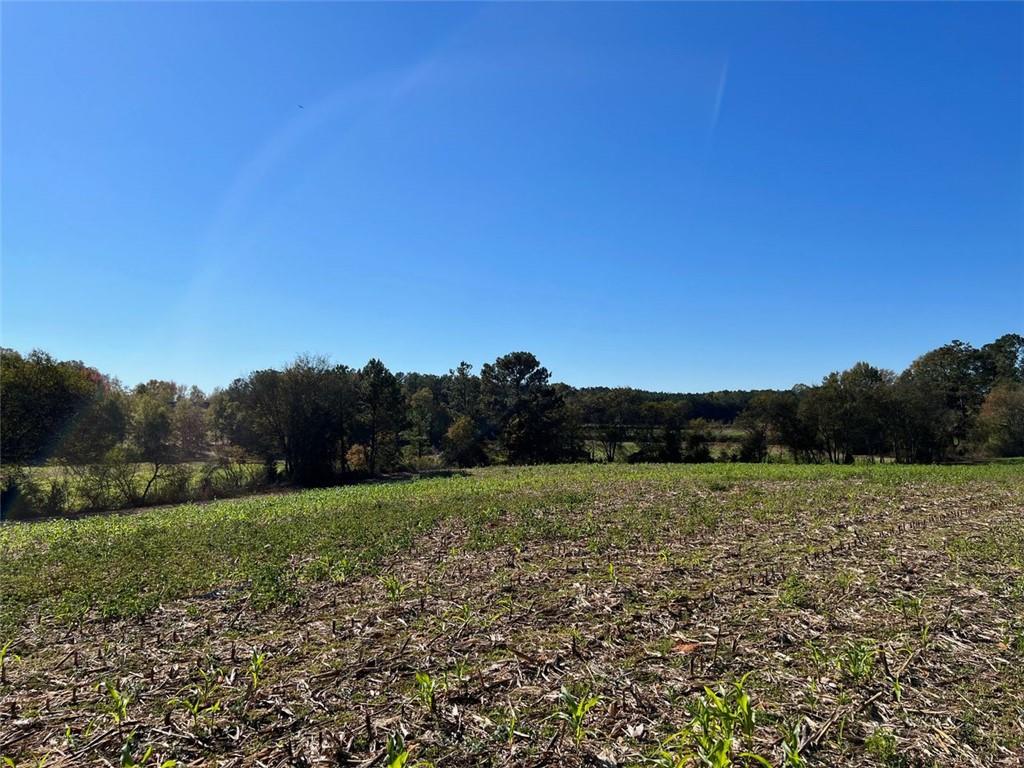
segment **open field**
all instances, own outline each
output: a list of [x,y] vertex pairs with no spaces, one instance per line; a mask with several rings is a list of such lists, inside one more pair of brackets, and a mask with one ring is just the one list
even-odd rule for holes
[[456,477],[240,499],[118,516],[6,526],[0,530],[0,645],[10,640],[0,679],[0,753],[18,766],[144,765],[379,766],[687,766],[691,765],[1024,766],[1024,474],[1018,464],[961,467],[732,465],[644,466],[605,465],[482,470]]

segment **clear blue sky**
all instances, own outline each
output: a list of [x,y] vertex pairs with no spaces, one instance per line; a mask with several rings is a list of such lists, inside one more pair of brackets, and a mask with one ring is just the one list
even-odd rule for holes
[[426,5],[124,3],[2,4],[2,344],[85,360],[131,384],[155,376],[213,388],[255,368],[282,364],[300,352],[322,353],[354,366],[378,355],[394,370],[444,371],[465,359],[477,365],[513,349],[531,349],[562,381],[682,391],[793,385],[864,359],[900,370],[916,355],[956,337],[980,344],[1024,324],[1024,4],[878,4]]

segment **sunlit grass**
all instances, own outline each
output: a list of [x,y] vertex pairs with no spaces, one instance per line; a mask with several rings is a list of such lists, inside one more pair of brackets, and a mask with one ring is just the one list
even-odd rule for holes
[[[418,536],[447,520],[468,532],[468,546],[484,549],[508,543],[588,536],[595,551],[699,531],[714,531],[723,519],[743,516],[767,525],[799,508],[856,507],[860,497],[884,495],[889,485],[994,483],[1020,495],[1020,467],[1010,464],[941,467],[880,465],[851,467],[780,465],[577,465],[479,470],[464,476],[318,490],[158,509],[132,514],[10,525],[0,528],[0,623],[15,623],[37,611],[70,620],[92,611],[109,616],[141,614],[169,599],[207,592],[216,588],[240,588],[269,603],[286,598],[295,579],[343,579],[353,574],[376,572],[385,557],[413,546]],[[1019,558],[1019,531],[1000,544],[954,541],[948,547],[954,556]],[[799,549],[807,545],[794,540],[781,546]],[[798,599],[787,584],[783,600]]]

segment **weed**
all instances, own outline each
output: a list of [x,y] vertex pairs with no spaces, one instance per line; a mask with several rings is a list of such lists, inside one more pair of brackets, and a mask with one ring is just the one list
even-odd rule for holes
[[383,587],[386,595],[392,602],[396,602],[400,600],[406,591],[406,586],[395,574],[386,574],[381,576],[379,580]]
[[849,641],[837,659],[840,673],[852,684],[857,685],[867,681],[870,677],[874,669],[877,651],[874,646],[864,641]]
[[[1018,501],[1024,498],[1020,476],[985,467],[619,467],[482,468],[465,477],[322,490],[117,516],[0,527],[0,638],[8,639],[0,679],[31,686],[11,707],[20,722],[42,721],[11,756],[24,768],[50,748],[75,755],[79,764],[116,763],[125,733],[140,729],[128,757],[151,768],[167,753],[192,764],[229,751],[249,763],[274,741],[280,742],[270,760],[293,764],[347,750],[350,762],[378,761],[389,729],[422,732],[424,749],[454,764],[477,765],[497,750],[510,765],[536,760],[551,743],[548,763],[561,764],[657,745],[648,729],[672,712],[681,713],[679,729],[649,762],[695,768],[706,758],[750,768],[773,735],[762,710],[728,684],[692,696],[690,685],[716,670],[765,663],[764,708],[783,713],[800,711],[828,726],[828,737],[801,751],[807,733],[782,733],[774,744],[775,763],[795,768],[812,759],[827,764],[881,763],[865,751],[863,723],[878,713],[857,707],[872,692],[897,709],[901,727],[938,754],[937,711],[964,722],[952,735],[987,765],[1021,751],[1015,716],[999,713],[1002,694],[1019,688],[1024,626],[1007,622],[1020,555]],[[969,651],[978,695],[929,672],[943,659],[917,651],[932,608],[960,599],[968,586],[983,589],[964,621],[999,634]],[[381,582],[314,586],[296,616],[255,615],[252,608],[295,601],[306,580],[343,581],[355,565]],[[677,643],[683,626],[700,626],[727,606],[734,620],[717,643]],[[129,702],[120,714],[109,693],[88,691],[97,669],[125,669],[125,678],[110,681]],[[825,606],[826,598],[846,616],[797,624],[781,604]],[[573,702],[551,701],[563,675],[577,674],[606,699],[573,688]],[[925,584],[924,604],[911,594],[879,612],[878,601],[895,585]],[[930,707],[909,707],[911,674],[928,678]],[[945,578],[941,548],[959,534],[963,555]],[[728,478],[729,499],[691,492],[713,477]],[[421,755],[410,736],[390,757],[412,768]],[[884,668],[880,645],[897,647],[909,666]],[[754,585],[740,578],[754,562],[775,563]],[[320,726],[319,704],[338,710],[338,727]],[[827,545],[808,553],[796,545],[801,532]],[[864,640],[844,645],[852,615]],[[159,734],[158,756],[146,755],[147,734]],[[403,715],[365,724],[362,717],[388,711]],[[171,611],[149,614],[157,605],[181,599]],[[959,694],[967,695],[976,711],[969,720]],[[500,689],[499,712],[486,711]],[[837,561],[848,570],[824,576]],[[968,525],[972,512],[989,527]],[[96,734],[119,730],[98,745]],[[102,623],[102,616],[139,619]],[[329,644],[319,630],[331,624]],[[506,552],[520,550],[504,568]]]
[[[317,568],[348,576],[349,566],[339,551],[358,553],[358,563],[372,565],[406,547],[413,537],[449,517],[467,520],[471,531],[477,531],[482,509],[503,507],[513,524],[488,535],[496,543],[568,535],[562,510],[579,515],[592,499],[605,498],[628,483],[642,482],[666,488],[681,481],[717,481],[736,487],[736,482],[797,481],[801,492],[821,488],[814,497],[826,502],[846,480],[855,478],[879,489],[914,482],[936,489],[969,482],[1008,486],[1017,482],[1021,467],[1008,464],[970,467],[823,467],[766,464],[693,467],[564,466],[510,471],[485,471],[467,478],[435,479],[399,486],[383,485],[307,491],[273,499],[245,498],[147,511],[128,517],[111,516],[0,527],[0,581],[5,589],[0,605],[0,627],[19,626],[30,612],[44,608],[64,621],[75,621],[91,609],[111,618],[145,613],[165,601],[230,584],[264,582],[270,589],[255,589],[257,603],[265,592],[271,604],[289,596],[292,579],[284,573],[290,561],[324,560]],[[610,538],[636,524],[637,507],[627,498],[618,506],[617,521],[603,520],[597,535]],[[1009,563],[1020,557],[1020,533],[1004,527],[1005,539],[991,555]],[[721,517],[718,508],[698,504],[677,522],[684,529],[697,518]],[[558,515],[536,515],[536,509],[557,509]],[[755,494],[753,504],[767,504],[764,494]],[[372,506],[376,514],[367,517],[359,512]],[[666,565],[671,557],[668,548],[661,548]],[[53,578],[31,578],[45,571]],[[119,568],[105,567],[116,560]]]
[[[5,756],[0,759],[6,768],[21,768],[12,758]],[[35,761],[32,768],[45,768],[46,765],[49,759],[49,755],[47,754]]]
[[217,676],[213,671],[199,670],[198,674],[199,678],[198,682],[182,691],[186,694],[171,700],[172,707],[178,707],[184,709],[191,715],[193,728],[198,729],[203,721],[211,720],[216,713],[221,710],[221,702],[214,697],[218,689]]
[[795,728],[783,724],[782,734],[783,765],[787,768],[805,768],[808,764],[800,753],[800,746],[798,733]]
[[97,687],[101,690],[105,690],[107,696],[105,710],[115,724],[119,727],[128,719],[128,709],[131,699],[129,695],[115,687],[112,683],[106,681]]
[[0,684],[5,685],[7,684],[7,680],[6,673],[7,669],[8,657],[12,659],[17,660],[18,657],[9,654],[9,650],[13,644],[13,640],[9,640],[0,647]]
[[[124,742],[120,751],[119,762],[120,768],[145,768],[150,765],[150,760],[154,755],[154,747],[150,745],[143,752],[141,756],[137,757],[134,756],[135,750],[136,732],[132,731]],[[169,759],[158,763],[151,763],[156,768],[175,768],[178,763],[174,760]]]
[[250,658],[248,668],[248,672],[250,683],[250,690],[255,691],[258,687],[263,676],[263,671],[266,659],[266,653],[260,652],[253,648]]
[[306,568],[306,574],[311,581],[331,581],[338,584],[346,583],[355,570],[356,566],[355,561],[346,556],[336,558],[326,555],[313,560]]
[[432,713],[436,713],[436,697],[437,683],[435,679],[425,672],[415,672],[416,693],[417,697],[423,706]]
[[864,746],[866,752],[877,759],[888,768],[902,768],[907,765],[906,758],[899,753],[895,735],[890,729],[883,727],[878,727],[865,739]]
[[788,607],[810,608],[814,606],[814,600],[809,586],[799,574],[790,574],[781,583],[779,587],[779,601],[781,605]]
[[1008,643],[1007,642],[1008,647],[1015,651],[1017,654],[1024,655],[1024,626],[1023,626],[1012,633]]
[[510,702],[507,715],[504,719],[499,729],[499,734],[502,739],[510,748],[516,737],[516,730],[518,723],[518,717]]
[[555,717],[568,725],[577,744],[581,743],[585,736],[585,730],[584,721],[590,710],[600,702],[600,696],[592,695],[587,691],[577,695],[568,688],[562,687],[559,696],[559,702],[560,708]]
[[903,687],[897,675],[892,682],[892,690],[894,699],[897,703],[901,703],[902,699]]
[[837,588],[842,592],[847,592],[854,583],[856,578],[856,573],[850,570],[844,570],[835,574],[833,581]]
[[297,580],[294,573],[285,565],[268,564],[255,571],[252,578],[250,595],[253,603],[257,608],[265,609],[278,604],[296,605],[298,601]]
[[688,726],[663,740],[657,752],[651,759],[659,768],[685,768],[693,763],[714,768],[725,768],[740,763],[754,763],[770,767],[770,762],[762,756],[746,750],[734,755],[734,744],[740,736],[748,739],[752,736],[756,723],[755,711],[745,687],[749,673],[728,686],[719,686],[717,690],[705,686],[704,693],[689,706],[690,719]]
[[405,768],[410,755],[405,745],[404,737],[400,731],[392,736],[389,736],[387,743],[386,762],[387,768]]
[[826,666],[828,662],[828,657],[825,651],[817,646],[814,642],[809,640],[806,644],[811,656],[812,662],[818,675],[821,676],[822,671]]

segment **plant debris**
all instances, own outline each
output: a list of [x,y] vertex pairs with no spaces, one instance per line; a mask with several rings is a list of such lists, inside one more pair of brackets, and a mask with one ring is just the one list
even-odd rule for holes
[[[824,469],[791,476],[693,473],[684,468],[571,471],[551,468],[498,472],[507,494],[530,497],[530,478],[543,477],[548,491],[509,512],[499,505],[477,520],[447,516],[369,572],[306,578],[310,558],[296,551],[278,589],[236,583],[167,603],[137,616],[104,619],[92,612],[71,623],[39,608],[13,633],[0,667],[0,753],[18,766],[144,765],[213,766],[689,766],[721,740],[729,763],[844,766],[1022,766],[1024,757],[1024,482],[892,470],[887,480]],[[495,475],[484,472],[457,482],[472,485]],[[574,499],[553,501],[551,488]]]

